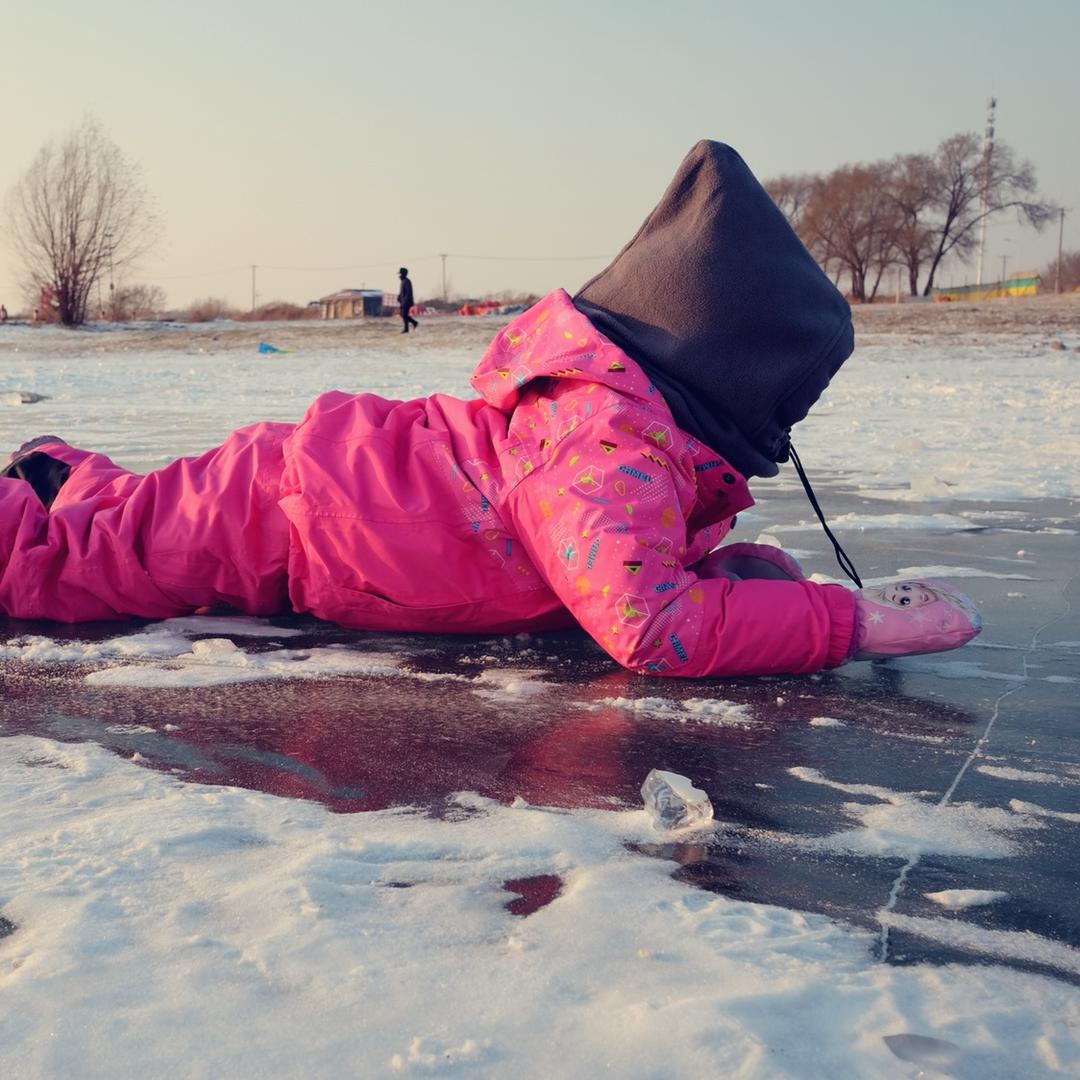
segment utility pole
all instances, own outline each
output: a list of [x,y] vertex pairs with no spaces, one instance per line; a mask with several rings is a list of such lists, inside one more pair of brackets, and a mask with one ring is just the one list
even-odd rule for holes
[[256,264],[251,264],[252,281],[251,302],[251,309],[253,313],[256,306]]
[[1060,294],[1061,290],[1062,245],[1064,221],[1066,212],[1064,208],[1059,208],[1059,238],[1055,279],[1055,294]]
[[988,99],[986,125],[984,133],[983,160],[983,176],[982,181],[980,234],[976,284],[981,286],[983,279],[983,262],[985,249],[989,184],[990,182],[994,135],[994,119],[996,107],[996,97],[992,96]]
[[1001,261],[1002,265],[1001,270],[1001,281],[1003,285],[1006,280],[1006,267],[1008,256],[1006,253],[1001,256]]
[[442,299],[445,304],[447,301],[446,269],[446,262],[447,254],[439,254],[442,261]]

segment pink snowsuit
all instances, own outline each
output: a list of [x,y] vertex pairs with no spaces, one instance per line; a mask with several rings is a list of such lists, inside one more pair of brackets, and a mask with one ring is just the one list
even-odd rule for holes
[[298,425],[258,424],[233,433],[220,448],[142,477],[120,469],[105,457],[56,443],[39,448],[72,468],[49,512],[25,481],[0,478],[0,611],[12,617],[73,622],[130,616],[169,617],[224,603],[256,616],[296,610],[359,629],[487,633],[581,626],[618,662],[635,671],[691,676],[811,672],[843,663],[852,650],[854,599],[846,588],[799,581],[733,581],[695,576],[693,567],[729,533],[737,513],[753,504],[745,479],[721,457],[677,428],[667,405],[637,364],[598,332],[559,289],[499,332],[472,377],[480,398],[467,401],[443,395],[405,402],[333,392],[319,396]]

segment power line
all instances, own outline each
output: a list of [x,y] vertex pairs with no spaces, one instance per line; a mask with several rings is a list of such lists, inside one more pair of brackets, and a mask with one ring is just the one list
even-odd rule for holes
[[209,277],[235,273],[247,270],[251,264],[240,265],[213,271],[202,271],[188,274],[166,275],[160,275],[148,278],[147,280],[154,281],[176,280]]
[[410,257],[403,260],[384,260],[376,263],[327,266],[282,266],[266,264],[257,264],[263,269],[287,272],[349,272],[358,270],[377,269],[384,267],[400,266],[404,263],[415,263],[439,258],[438,254],[414,257]]
[[[259,269],[280,272],[309,273],[346,273],[418,263],[441,258],[445,277],[445,262],[447,258],[452,258],[475,261],[548,263],[607,260],[613,256],[605,254],[553,256],[486,255],[460,253],[442,253],[362,264],[311,266],[292,266],[268,264],[255,264]],[[244,264],[227,268],[182,274],[150,276],[147,280],[155,282],[204,278],[251,271],[253,264]]]
[[612,255],[584,255],[562,256],[514,256],[492,255],[473,255],[457,253],[449,253],[449,257],[472,260],[501,261],[552,262],[610,259]]

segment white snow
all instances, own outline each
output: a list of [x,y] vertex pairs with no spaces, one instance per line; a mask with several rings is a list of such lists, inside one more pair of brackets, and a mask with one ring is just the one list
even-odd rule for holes
[[[237,1077],[309,1075],[895,1077],[906,1061],[983,1077],[1080,1075],[1080,999],[1074,985],[998,966],[882,965],[873,958],[878,935],[819,916],[705,893],[671,878],[677,866],[628,849],[657,840],[644,811],[547,810],[518,800],[506,807],[463,792],[453,820],[401,809],[351,815],[246,790],[186,783],[92,746],[14,735],[0,740],[0,914],[15,930],[0,939],[0,1075],[13,1076],[211,1075]],[[810,475],[846,475],[863,496],[910,505],[910,513],[851,512],[832,519],[837,529],[954,532],[1024,526],[1023,511],[935,512],[934,503],[1080,496],[1080,372],[1074,355],[1005,342],[897,341],[862,346],[796,434]],[[0,366],[0,447],[51,431],[142,472],[207,449],[236,427],[260,420],[297,421],[315,394],[338,387],[405,399],[437,391],[472,397],[468,378],[496,325],[448,319],[406,339],[375,323],[277,357],[222,345],[232,327],[176,328],[171,347],[131,348],[122,334],[11,330]],[[285,648],[295,631],[263,620],[203,618],[164,622],[94,642],[17,634],[0,641],[0,661],[76,665],[89,686],[158,688],[350,674],[462,682],[509,711],[544,708],[548,685],[534,655],[518,641],[495,645],[476,676],[411,672],[407,659],[337,647]],[[935,795],[832,780],[815,768],[794,769],[798,779],[824,788],[851,826],[820,836],[766,835],[766,841],[872,858],[915,859],[931,853],[988,860],[1014,854],[1027,831],[1068,829],[1080,815],[1013,799],[1007,807],[938,803]],[[1080,975],[1078,951],[1036,934],[984,929],[953,915],[931,920],[883,910],[877,918],[890,928],[998,960]],[[608,697],[576,706],[718,725],[755,725],[749,706],[716,698]],[[992,571],[961,565],[904,566],[874,584],[906,577],[1038,580],[1030,551]],[[504,882],[532,875],[559,875],[561,895],[526,919],[509,915]],[[895,669],[952,678],[1022,680],[966,661],[905,659]],[[989,890],[952,889],[928,897],[953,913],[1006,898]],[[815,522],[778,529],[761,506],[739,518],[765,531],[760,541],[819,528]],[[987,777],[1047,783],[1051,774],[980,764]],[[754,487],[763,500],[796,482],[789,470]],[[1074,521],[1051,518],[1041,532],[1075,536]],[[112,734],[138,736],[147,725],[116,723]],[[1038,648],[1076,651],[1078,640],[1038,644]],[[832,717],[810,717],[812,727],[840,727]],[[289,326],[276,323],[270,330],[288,345]],[[933,744],[943,736],[896,734]]]
[[822,716],[809,719],[809,725],[817,727],[828,727],[833,728],[846,726],[844,721],[836,718]]
[[203,687],[259,681],[271,678],[310,679],[346,675],[390,676],[401,673],[398,658],[336,646],[299,651],[283,649],[258,653],[246,653],[228,639],[211,638],[193,642],[188,653],[175,656],[166,666],[141,664],[105,668],[86,675],[85,682],[98,687],[158,688]]
[[1057,811],[1045,808],[1033,803],[1012,799],[1009,805],[1015,812],[1037,817],[1045,817],[1075,823],[1080,823],[1080,813],[1063,811]]
[[547,673],[539,669],[517,669],[509,667],[481,671],[473,682],[473,691],[476,695],[498,703],[511,704],[534,698],[545,693],[549,686],[539,677]]
[[683,700],[652,696],[635,698],[619,697],[606,697],[594,702],[575,702],[576,707],[591,711],[606,708],[614,708],[648,717],[678,720],[684,722],[690,720],[718,726],[748,726],[754,723],[749,705],[719,699],[690,698]]
[[873,802],[845,802],[841,807],[847,816],[860,823],[859,827],[819,837],[801,838],[792,842],[823,850],[873,856],[892,856],[914,859],[926,854],[942,854],[987,859],[1003,857],[1017,851],[1016,832],[1042,828],[1038,821],[1023,811],[952,802],[944,805],[915,793],[901,792],[873,785],[844,783],[828,779],[817,769],[795,766],[788,771],[802,781],[832,788],[848,794],[868,797]]
[[924,893],[924,896],[940,906],[950,910],[962,910],[972,907],[985,906],[1007,898],[1009,894],[1001,891],[968,889],[951,889],[934,892]]
[[121,658],[138,659],[161,657],[178,657],[193,650],[190,637],[214,634],[224,634],[246,638],[285,638],[300,635],[299,629],[275,627],[266,620],[244,617],[223,618],[207,616],[164,620],[140,630],[122,633],[115,637],[96,642],[86,642],[75,640],[60,641],[40,635],[18,635],[0,643],[0,659],[14,659],[36,663],[91,662]]
[[[22,334],[0,366],[0,446],[16,447],[33,435],[51,431],[112,455],[123,466],[143,470],[164,464],[178,454],[202,453],[235,427],[260,420],[296,421],[314,395],[329,389],[366,390],[404,399],[437,391],[473,396],[467,380],[498,324],[447,319],[428,325],[426,335],[401,339],[385,324],[357,326],[354,335],[305,342],[289,354],[261,356],[254,341],[244,349],[223,347],[226,340],[245,328],[214,326],[177,329],[167,349],[132,348],[123,334],[43,332]],[[797,444],[810,473],[855,474],[863,494],[919,502],[965,499],[993,500],[1080,496],[1080,380],[1074,355],[992,339],[974,343],[896,338],[860,347],[797,431]],[[963,517],[913,513],[886,524],[891,515],[853,515],[839,527],[913,527],[923,516],[947,529],[972,527]],[[36,404],[15,404],[20,391],[49,395]],[[277,323],[264,332],[288,339],[289,325]],[[795,479],[785,468],[778,487]],[[1052,452],[1047,451],[1047,432],[1054,432]]]
[[[819,916],[715,896],[672,880],[675,864],[633,855],[624,845],[654,836],[644,811],[557,812],[460,796],[471,813],[451,822],[404,810],[336,816],[320,806],[242,790],[185,783],[122,761],[101,748],[23,736],[0,740],[0,854],[3,912],[16,929],[0,942],[0,978],[8,998],[0,1060],[8,1076],[220,1075],[227,1076],[415,1075],[569,1077],[896,1075],[896,1046],[953,1043],[963,1064],[988,1076],[1066,1074],[1080,1070],[1080,1001],[1074,988],[1049,978],[994,967],[882,966],[873,960],[874,935]],[[1032,934],[1012,934],[889,915],[890,925],[998,957],[1022,958],[1071,974],[1079,970],[1075,951]],[[565,885],[557,899],[524,920],[507,914],[505,880],[556,873]]]
[[[920,343],[883,339],[860,347],[795,434],[799,452],[813,477],[815,468],[853,473],[863,494],[922,502],[961,499],[1001,500],[1080,495],[1080,382],[1075,355],[1033,347],[1037,341],[984,340],[964,343],[929,338]],[[1056,433],[1050,445],[1047,432]]]
[[1063,778],[1054,774],[1038,771],[1020,769],[1012,767],[997,766],[984,764],[977,766],[977,771],[986,775],[1000,779],[1039,783],[1060,784],[1065,782]]
[[[871,515],[852,512],[829,517],[829,524],[834,531],[857,530],[908,530],[953,532],[971,529],[974,522],[960,515],[939,513],[925,514],[897,514]],[[770,526],[766,531],[773,534],[820,530],[821,526],[817,520],[804,520],[797,524],[779,524]]]

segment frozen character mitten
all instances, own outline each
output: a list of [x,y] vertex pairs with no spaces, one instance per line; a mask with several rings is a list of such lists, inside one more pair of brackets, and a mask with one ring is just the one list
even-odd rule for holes
[[785,580],[805,580],[805,574],[797,560],[779,547],[749,542],[742,542],[724,546],[713,551],[692,568],[699,577],[706,578],[723,577],[733,581],[750,579]]
[[852,660],[873,659],[953,650],[972,640],[981,631],[981,618],[970,599],[950,586],[934,581],[904,581],[877,587],[868,587],[856,592],[856,625]]

